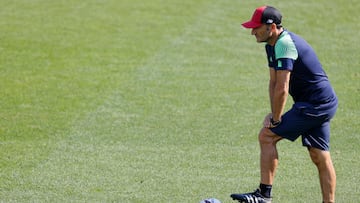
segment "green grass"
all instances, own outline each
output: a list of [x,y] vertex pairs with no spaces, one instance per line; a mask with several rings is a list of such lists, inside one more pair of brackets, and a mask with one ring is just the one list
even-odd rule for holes
[[[257,187],[259,178],[257,134],[263,117],[269,110],[267,87],[268,73],[263,45],[257,44],[249,32],[240,27],[241,22],[248,19],[256,7],[270,1],[217,1],[109,0],[69,1],[29,0],[3,1],[0,11],[0,171],[0,202],[197,202],[208,197],[215,197],[225,202],[232,202],[228,195],[234,192],[247,192]],[[356,15],[360,5],[353,0],[307,1],[296,2],[272,1],[283,13],[285,27],[299,34],[309,41],[317,52],[339,97],[340,103],[338,112],[332,123],[332,154],[337,173],[337,202],[356,202],[360,192],[357,182],[360,178],[360,162],[358,158],[360,139],[359,117],[360,113],[359,26],[360,15]],[[283,141],[279,145],[280,163],[274,187],[274,202],[322,202],[316,170],[299,140],[294,143]]]

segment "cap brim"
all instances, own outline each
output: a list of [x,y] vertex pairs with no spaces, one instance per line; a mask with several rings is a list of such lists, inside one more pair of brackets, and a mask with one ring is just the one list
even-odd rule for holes
[[246,28],[256,28],[261,26],[263,24],[261,23],[254,22],[252,21],[247,21],[249,22],[242,23],[242,26]]

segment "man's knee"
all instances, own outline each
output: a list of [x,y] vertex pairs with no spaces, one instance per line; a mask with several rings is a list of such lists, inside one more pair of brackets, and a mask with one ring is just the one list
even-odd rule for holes
[[310,156],[313,163],[318,166],[322,164],[322,163],[326,164],[327,162],[331,162],[331,157],[329,151],[326,151],[311,147],[311,148],[308,149],[309,151]]
[[275,134],[268,128],[264,128],[266,127],[262,128],[259,134],[258,139],[260,144],[276,144],[276,142],[277,142],[283,138]]

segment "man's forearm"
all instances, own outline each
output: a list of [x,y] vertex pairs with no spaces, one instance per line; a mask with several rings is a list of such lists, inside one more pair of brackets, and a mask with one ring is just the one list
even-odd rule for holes
[[281,120],[281,116],[284,111],[288,94],[288,93],[285,87],[281,87],[275,86],[273,91],[272,100],[271,98],[272,104],[271,103],[272,109],[272,117],[274,121],[279,121]]

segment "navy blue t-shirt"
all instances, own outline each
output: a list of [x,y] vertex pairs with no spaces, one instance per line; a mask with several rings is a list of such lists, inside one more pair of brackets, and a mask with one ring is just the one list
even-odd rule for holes
[[323,110],[337,106],[337,99],[335,93],[319,60],[312,47],[303,39],[299,36],[291,32],[285,30],[281,34],[275,46],[265,45],[269,67],[278,70],[287,70],[291,71],[289,86],[289,93],[292,97],[295,103],[308,103],[314,106],[314,108]]

